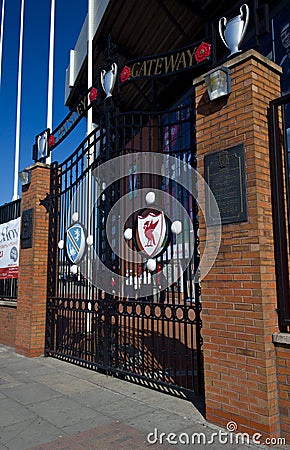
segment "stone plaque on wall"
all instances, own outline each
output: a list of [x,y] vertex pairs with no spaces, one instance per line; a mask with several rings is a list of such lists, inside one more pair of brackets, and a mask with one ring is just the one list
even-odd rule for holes
[[[245,167],[244,148],[242,144],[205,156],[204,161],[204,168],[205,180],[209,186],[216,200],[220,213],[222,224],[227,224],[247,221],[246,183]],[[207,225],[213,225],[218,222],[211,212],[213,208],[211,197],[206,197],[206,213]]]
[[33,209],[29,209],[22,212],[21,221],[21,233],[20,237],[21,243],[21,248],[23,249],[30,248],[32,247],[33,229],[33,215],[34,211]]

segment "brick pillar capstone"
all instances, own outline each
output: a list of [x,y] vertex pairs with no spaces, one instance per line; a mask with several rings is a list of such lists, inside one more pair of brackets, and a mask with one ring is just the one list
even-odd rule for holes
[[[204,157],[209,154],[243,144],[245,152],[246,192],[248,218],[246,222],[223,224],[220,249],[212,269],[202,281],[202,304],[204,364],[206,407],[206,420],[226,427],[229,421],[237,422],[237,432],[252,433],[260,432],[264,437],[279,437],[279,418],[275,355],[275,350],[272,340],[273,333],[278,331],[275,267],[271,202],[267,109],[270,101],[280,96],[280,67],[252,49],[224,63],[231,70],[232,91],[228,98],[210,102],[205,87],[204,76],[193,81],[196,89],[198,170],[202,175],[204,171]],[[200,226],[201,253],[204,249],[206,240],[206,228],[205,219],[201,217]]]
[[42,163],[37,163],[27,169],[31,169],[31,184],[22,188],[21,213],[21,227],[22,237],[27,236],[27,230],[23,229],[25,226],[23,219],[23,213],[25,216],[25,211],[33,210],[32,235],[32,241],[27,248],[22,248],[24,240],[21,238],[20,252],[16,328],[15,351],[29,357],[36,357],[44,354],[45,340],[46,305],[47,283],[47,261],[48,239],[48,215],[44,207],[40,205],[40,200],[45,198],[46,194],[50,192],[50,166]]

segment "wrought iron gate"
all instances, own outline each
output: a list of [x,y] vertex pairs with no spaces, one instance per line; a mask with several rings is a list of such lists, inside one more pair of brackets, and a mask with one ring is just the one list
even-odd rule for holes
[[[52,163],[51,175],[50,212],[46,354],[147,385],[177,393],[194,395],[203,393],[203,382],[200,290],[198,272],[199,261],[197,203],[193,190],[194,179],[192,174],[196,165],[195,124],[194,94],[175,108],[165,112],[151,113],[138,112],[122,113],[115,109],[109,99],[105,102],[105,111],[99,111],[98,126],[63,164]],[[177,202],[187,211],[189,222],[183,224],[182,234],[174,236],[169,229],[169,246],[155,258],[156,269],[149,272],[144,255],[137,252],[134,240],[124,240],[124,230],[134,230],[139,203],[147,192],[166,193],[160,204],[166,215],[178,214]],[[83,259],[75,264],[68,257],[68,231],[74,223],[80,224],[87,238]],[[104,182],[100,172],[106,164],[105,174],[112,182]],[[162,155],[160,170],[156,170],[156,154]],[[140,155],[146,155],[147,170],[140,164]],[[129,250],[133,250],[133,257],[128,258]]]
[[289,277],[290,219],[290,193],[289,189],[290,171],[290,95],[288,94],[270,102],[269,113],[270,158],[273,221],[274,233],[275,258],[277,281],[277,309],[280,331],[289,332],[290,326],[290,303],[289,298],[290,286]]

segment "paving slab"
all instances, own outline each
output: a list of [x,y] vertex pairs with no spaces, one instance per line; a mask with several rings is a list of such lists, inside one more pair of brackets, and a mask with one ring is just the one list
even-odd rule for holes
[[5,398],[0,400],[0,421],[1,427],[5,427],[11,425],[15,425],[27,419],[32,419],[36,417],[35,412],[27,410],[27,408],[14,400],[10,398]]
[[96,389],[96,385],[90,382],[68,374],[58,373],[53,376],[47,375],[36,377],[37,381],[42,384],[50,387],[62,394],[71,396],[71,395]]
[[96,405],[96,409],[115,420],[119,421],[123,421],[130,418],[142,416],[148,414],[152,411],[151,407],[143,403],[129,399],[121,398],[119,401],[105,404],[101,406]]
[[80,404],[69,398],[65,396],[60,397],[62,398],[54,398],[41,403],[37,403],[33,405],[28,405],[27,408],[34,414],[46,420],[52,424],[61,428],[66,426],[71,425],[90,419],[95,419],[97,424],[98,419],[102,420],[102,414],[94,411],[92,409]]
[[17,429],[14,424],[6,427],[0,427],[0,442],[7,448],[15,450],[24,450],[29,449],[33,446],[48,442],[55,439],[59,439],[64,434],[62,430],[39,417],[35,417],[35,418],[27,420],[17,424]]
[[[34,366],[28,367],[23,375],[28,377],[31,381],[31,379],[37,380],[39,376],[49,376],[54,375],[58,373],[55,367],[50,367],[49,365],[43,364],[43,358],[41,358],[38,363]],[[64,374],[63,373],[60,369],[60,373]]]
[[[131,427],[119,422],[112,422],[100,427],[95,428],[82,433],[77,434],[50,442],[45,445],[41,445],[33,448],[33,450],[114,450],[148,450],[150,446],[147,441],[147,436]],[[172,450],[172,446],[166,445],[158,445],[154,445],[154,450]]]
[[156,427],[159,427],[161,431],[168,434],[173,431],[176,432],[180,431],[186,428],[187,429],[192,422],[186,417],[181,416],[173,412],[169,412],[165,410],[157,408],[159,409],[151,409],[149,413],[124,420],[126,424],[135,428],[142,432],[147,433],[147,434],[153,432]]
[[103,411],[103,405],[110,405],[116,402],[121,402],[124,398],[122,394],[105,389],[101,387],[96,386],[94,390],[91,391],[87,391],[75,394],[71,396],[72,399],[86,406],[99,411],[99,410]]
[[64,436],[65,435],[73,435],[81,433],[90,430],[94,429],[98,426],[100,430],[105,424],[112,423],[112,419],[111,418],[104,415],[102,415],[97,418],[95,417],[92,419],[88,419],[84,421],[76,423],[75,424],[66,426],[62,428]]
[[[0,450],[108,450],[161,449],[166,450],[174,448],[200,448],[220,450],[230,447],[234,450],[253,450],[270,448],[266,446],[233,442],[220,442],[217,437],[219,432],[225,433],[225,430],[208,423],[200,412],[191,402],[149,389],[143,386],[107,376],[99,372],[90,370],[55,359],[42,357],[31,359],[15,354],[13,349],[0,345]],[[186,439],[191,439],[193,434],[196,442],[186,445]],[[282,450],[290,449],[286,444]],[[211,443],[214,433],[215,441]]]
[[61,393],[57,391],[39,383],[34,382],[30,383],[24,384],[13,387],[13,389],[6,390],[6,396],[15,400],[23,405],[28,405],[35,404],[49,400],[56,397],[60,397]]
[[0,364],[0,392],[3,392],[3,394],[5,390],[13,387],[18,386],[22,384],[23,383],[16,378],[11,375],[5,370],[1,367],[1,362]]

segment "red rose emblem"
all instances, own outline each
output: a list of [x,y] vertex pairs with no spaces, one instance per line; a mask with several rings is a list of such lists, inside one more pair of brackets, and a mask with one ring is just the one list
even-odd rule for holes
[[202,42],[197,48],[194,55],[197,62],[198,63],[207,60],[211,53],[211,45],[205,42]]
[[90,92],[89,93],[89,98],[90,102],[92,102],[97,98],[98,94],[98,92],[96,88],[92,88]]
[[131,74],[130,67],[126,66],[122,69],[120,76],[120,79],[122,83],[123,83],[128,80],[131,76]]
[[50,135],[48,142],[49,147],[52,147],[55,143],[55,137],[54,135]]

